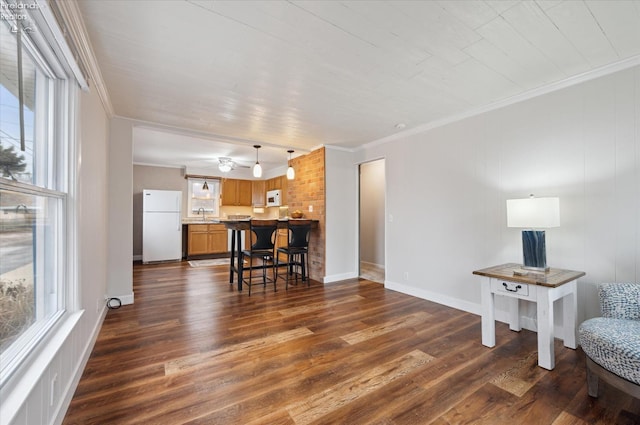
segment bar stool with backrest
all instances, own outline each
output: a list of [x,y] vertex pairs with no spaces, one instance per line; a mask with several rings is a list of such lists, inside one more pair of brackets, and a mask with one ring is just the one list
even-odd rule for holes
[[[289,279],[290,275],[294,274],[294,267],[300,267],[301,271],[302,281],[307,280],[308,286],[310,286],[310,280],[308,275],[309,267],[309,258],[308,253],[312,224],[312,220],[305,220],[293,219],[288,221],[288,232],[287,247],[278,247],[277,251],[279,255],[281,253],[287,256],[286,266],[286,289],[288,289]],[[295,274],[296,282],[299,275]]]
[[[250,238],[250,248],[241,251],[239,261],[239,276],[243,283],[249,285],[249,297],[251,294],[253,270],[258,268],[262,269],[262,282],[265,288],[267,282],[274,282],[274,293],[276,290],[276,279],[277,279],[275,255],[275,244],[278,222],[277,220],[251,220],[249,236]],[[248,257],[249,263],[248,267],[249,271],[248,279],[244,278],[244,257]],[[273,279],[267,278],[267,268],[271,267],[273,272]],[[258,266],[254,265],[254,259],[258,259],[262,261],[262,265]]]

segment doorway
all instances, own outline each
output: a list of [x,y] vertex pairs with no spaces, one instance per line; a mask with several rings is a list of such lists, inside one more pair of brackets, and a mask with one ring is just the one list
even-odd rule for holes
[[359,164],[359,277],[384,284],[385,273],[385,159],[381,159]]

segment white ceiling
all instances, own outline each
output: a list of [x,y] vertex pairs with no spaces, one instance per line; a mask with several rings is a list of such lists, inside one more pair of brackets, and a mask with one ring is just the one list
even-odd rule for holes
[[640,55],[640,1],[219,1],[80,1],[79,5],[116,115],[176,129],[161,136],[154,129],[134,141],[135,162],[187,166],[227,155],[244,162],[255,162],[254,143],[262,144],[261,162],[282,163],[289,148],[302,152],[322,144],[352,148],[457,115]]

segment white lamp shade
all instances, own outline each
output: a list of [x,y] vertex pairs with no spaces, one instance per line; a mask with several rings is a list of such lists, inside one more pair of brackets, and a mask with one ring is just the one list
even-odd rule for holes
[[253,168],[253,176],[257,178],[260,178],[262,175],[262,168],[260,164],[256,162],[256,163]]
[[293,180],[295,177],[295,171],[293,167],[289,166],[286,173],[286,176],[288,180]]
[[559,199],[556,197],[536,198],[532,198],[507,200],[507,227],[527,228],[528,229],[558,227],[560,226]]

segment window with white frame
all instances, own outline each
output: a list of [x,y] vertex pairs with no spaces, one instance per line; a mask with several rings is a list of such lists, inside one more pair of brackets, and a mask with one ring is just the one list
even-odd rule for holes
[[[3,18],[0,22],[0,157],[0,277],[0,386],[47,334],[65,310],[70,282],[68,275],[70,260],[66,254],[69,246],[67,226],[68,210],[70,144],[68,139],[73,92],[73,87],[53,53],[49,50],[44,54],[40,48],[44,43],[34,41],[39,30],[37,24],[31,20],[24,10],[11,8],[9,4],[1,0]],[[22,14],[9,20],[10,13]]]
[[203,215],[215,217],[219,216],[220,182],[218,179],[209,179],[188,177],[188,182],[189,189],[188,198],[188,217],[202,217]]

